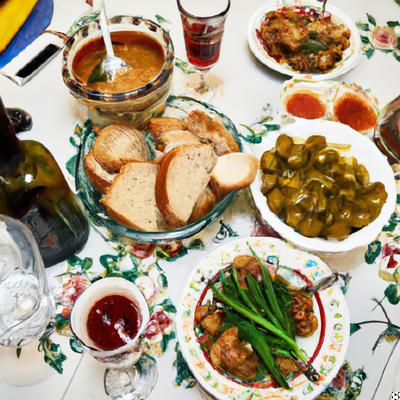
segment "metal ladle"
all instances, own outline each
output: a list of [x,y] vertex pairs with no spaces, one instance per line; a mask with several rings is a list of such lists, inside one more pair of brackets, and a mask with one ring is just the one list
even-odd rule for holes
[[105,58],[101,61],[100,67],[101,75],[105,77],[107,81],[112,81],[115,77],[118,72],[127,69],[128,65],[119,57],[115,56],[112,44],[105,7],[104,0],[98,2],[100,14],[100,25],[103,38],[106,49],[106,54]]

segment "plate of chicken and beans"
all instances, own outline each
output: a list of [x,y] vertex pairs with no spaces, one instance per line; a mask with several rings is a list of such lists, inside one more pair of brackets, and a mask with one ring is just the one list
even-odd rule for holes
[[182,352],[190,368],[200,385],[211,395],[218,399],[249,399],[262,398],[287,399],[291,398],[312,399],[322,392],[335,376],[343,363],[349,339],[349,314],[345,299],[334,274],[327,265],[316,256],[294,248],[282,240],[272,238],[252,237],[235,239],[221,246],[210,254],[196,266],[185,287],[177,317],[177,331]]

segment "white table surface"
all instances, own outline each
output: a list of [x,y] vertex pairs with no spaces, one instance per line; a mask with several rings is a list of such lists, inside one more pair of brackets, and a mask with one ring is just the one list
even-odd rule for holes
[[[214,105],[229,116],[236,124],[253,122],[267,102],[278,106],[280,89],[285,77],[271,71],[254,60],[247,47],[246,34],[247,22],[254,11],[263,4],[263,0],[232,0],[232,5],[227,22],[220,61],[212,71],[224,80],[223,92],[212,101]],[[43,142],[53,154],[67,176],[65,164],[74,152],[68,144],[68,140],[81,113],[63,83],[61,75],[61,53],[41,73],[23,87],[19,87],[0,75],[0,94],[7,107],[22,107],[33,115],[33,131],[21,135],[21,138],[31,138]],[[87,355],[83,356],[68,351],[68,346],[64,346],[68,358],[63,376],[53,373],[50,378],[35,386],[15,387],[0,385],[0,400],[40,399],[45,400],[66,400],[107,399],[103,389],[103,367]],[[364,56],[358,67],[341,78],[346,82],[356,82],[373,91],[383,105],[399,94],[400,63],[391,56],[379,52],[369,61]],[[354,261],[349,258],[341,262],[341,268],[352,269],[353,281],[347,296],[353,322],[371,318],[373,305],[369,298],[382,293],[387,284],[377,277],[377,268],[367,265],[359,258]],[[372,357],[371,350],[373,343],[381,331],[380,327],[371,326],[366,334],[360,333],[352,338],[347,358],[354,369],[365,367],[369,377],[364,386],[360,399],[371,399],[373,392],[392,346],[384,341]],[[186,59],[179,15],[175,0],[108,0],[107,5],[109,16],[118,14],[139,15],[154,19],[156,13],[173,23],[167,26],[174,41],[176,56]],[[331,0],[332,4],[342,9],[355,20],[365,20],[365,12],[372,14],[382,23],[400,18],[400,6],[393,0]],[[159,362],[159,381],[149,400],[201,399],[199,392],[195,389],[176,388],[173,384],[175,372],[171,365],[176,356],[171,345],[168,352]],[[212,248],[203,253],[193,252],[176,262],[162,264],[168,277],[171,299],[177,303],[184,283],[197,260]],[[89,8],[83,0],[55,0],[55,12],[52,26],[65,31],[77,17]],[[376,399],[385,400],[389,398],[394,379],[395,368],[400,358],[398,351],[392,358]],[[87,245],[80,255],[94,257],[109,251],[109,247],[97,233],[92,230]],[[176,71],[173,94],[182,93],[181,71]],[[388,307],[394,322],[400,323],[400,314],[395,307]],[[31,365],[21,357],[21,368],[26,371],[38,369],[36,365]],[[47,270],[50,276],[65,269],[64,263]],[[0,357],[0,365],[5,362]],[[72,179],[68,178],[73,188]]]

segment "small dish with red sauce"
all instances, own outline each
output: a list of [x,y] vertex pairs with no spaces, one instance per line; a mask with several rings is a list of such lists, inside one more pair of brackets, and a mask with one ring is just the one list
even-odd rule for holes
[[282,101],[284,110],[290,115],[297,118],[310,119],[325,119],[342,123],[361,133],[372,137],[378,119],[379,105],[378,100],[367,91],[355,84],[346,84],[334,81],[317,81],[307,76],[299,78],[295,78],[284,83],[281,94]]

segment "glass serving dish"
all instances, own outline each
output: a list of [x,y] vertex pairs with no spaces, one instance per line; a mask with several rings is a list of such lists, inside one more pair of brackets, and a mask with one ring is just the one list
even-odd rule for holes
[[97,20],[85,25],[72,36],[67,41],[63,55],[63,61],[62,74],[65,85],[69,88],[70,92],[83,107],[92,121],[98,126],[103,126],[115,122],[126,122],[138,127],[143,125],[149,118],[163,113],[170,90],[174,64],[174,47],[169,33],[153,21],[136,16],[115,16],[109,19],[110,32],[123,31],[135,31],[144,32],[160,43],[164,51],[164,62],[161,70],[157,76],[143,87],[131,91],[120,93],[102,93],[88,88],[75,78],[72,68],[74,58],[78,51],[91,40],[101,35],[99,21]]
[[[198,233],[222,214],[236,197],[237,192],[231,192],[221,199],[207,215],[196,221],[183,227],[177,229],[155,232],[147,232],[131,229],[117,222],[108,216],[106,209],[99,201],[103,195],[93,187],[86,174],[84,166],[84,159],[86,155],[90,150],[96,137],[95,131],[87,130],[88,133],[82,139],[79,154],[75,181],[78,198],[80,198],[92,222],[103,236],[107,239],[117,240],[126,244],[130,244],[133,242],[144,242],[148,243],[161,244],[190,237]],[[235,139],[242,152],[242,148],[237,130],[232,121],[225,115],[219,112],[209,105],[187,97],[180,97],[170,96],[167,101],[167,106],[162,116],[184,119],[187,114],[196,109],[206,113],[222,123]],[[153,141],[151,134],[147,131],[146,140],[150,148],[151,154],[155,157]]]

